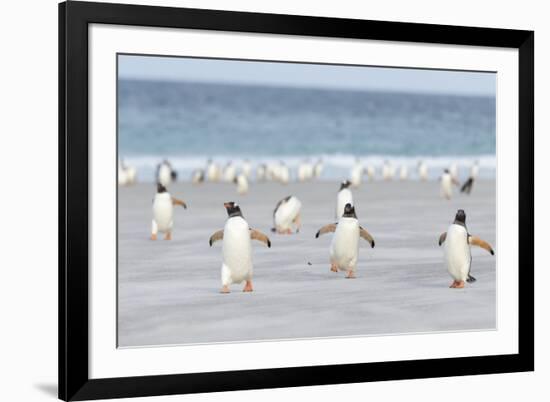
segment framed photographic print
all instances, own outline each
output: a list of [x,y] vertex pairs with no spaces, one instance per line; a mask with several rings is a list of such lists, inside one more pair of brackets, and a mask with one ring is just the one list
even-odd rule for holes
[[59,397],[65,401],[527,371],[534,370],[533,154],[534,150],[534,32],[526,31],[69,1],[59,5],[59,144],[60,150]]

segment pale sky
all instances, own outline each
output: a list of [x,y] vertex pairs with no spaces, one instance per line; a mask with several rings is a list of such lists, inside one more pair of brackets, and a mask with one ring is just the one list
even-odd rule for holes
[[119,55],[119,76],[123,79],[139,79],[173,81],[213,82],[258,85],[368,90],[452,94],[496,96],[496,73],[391,68],[344,66],[309,64],[224,60],[171,57]]

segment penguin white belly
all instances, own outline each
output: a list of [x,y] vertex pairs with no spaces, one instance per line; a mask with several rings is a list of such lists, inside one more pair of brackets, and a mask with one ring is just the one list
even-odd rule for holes
[[450,175],[447,174],[442,176],[441,181],[441,185],[440,190],[441,196],[447,198],[451,198],[452,194],[452,179]]
[[341,218],[344,213],[345,206],[348,202],[349,203],[353,206],[353,198],[352,194],[350,190],[346,188],[345,188],[338,192],[337,198],[336,217],[337,220]]
[[158,174],[158,182],[164,186],[165,187],[166,187],[170,184],[171,180],[171,172],[170,168],[166,165],[164,165],[164,164],[160,166]]
[[463,281],[467,279],[470,268],[471,260],[471,251],[467,239],[467,233],[465,228],[460,225],[453,224],[448,229],[445,243],[445,258],[449,274],[456,280]]
[[156,195],[153,205],[153,218],[157,225],[158,230],[162,232],[166,232],[171,230],[173,225],[173,206],[171,198],[168,193],[162,193]]
[[339,220],[330,247],[330,257],[331,263],[336,265],[339,269],[347,271],[351,270],[355,272],[358,253],[359,229],[359,225],[357,219],[353,218],[344,217]]
[[251,241],[248,223],[241,217],[233,217],[228,219],[224,227],[223,246],[222,284],[227,285],[234,283],[239,283],[245,280],[251,279],[252,275],[252,264]]
[[284,230],[291,229],[292,223],[297,216],[300,212],[301,208],[301,202],[295,197],[291,197],[287,202],[279,206],[275,214],[274,221],[275,219],[275,227],[280,230]]

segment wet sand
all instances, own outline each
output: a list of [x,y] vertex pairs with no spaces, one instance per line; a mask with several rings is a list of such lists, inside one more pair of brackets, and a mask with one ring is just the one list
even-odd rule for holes
[[[496,232],[495,181],[477,181],[470,196],[457,194],[449,201],[439,198],[439,182],[367,182],[353,191],[359,222],[375,237],[376,247],[372,250],[366,241],[361,240],[356,279],[344,279],[344,273],[329,272],[328,251],[332,233],[315,239],[315,233],[322,225],[333,222],[338,183],[334,182],[291,183],[285,186],[277,183],[251,183],[248,195],[238,196],[234,185],[210,183],[194,186],[189,183],[174,183],[169,189],[173,195],[186,201],[190,207],[176,209],[173,241],[150,241],[151,207],[155,189],[151,183],[119,188],[118,243],[118,334],[120,347],[156,345],[385,334],[492,329],[496,327],[496,258],[478,248],[473,248],[472,273],[478,281],[460,290],[447,288],[452,281],[444,265],[442,248],[437,245],[439,234],[447,229],[459,207],[466,211],[468,230],[491,243],[497,253]],[[254,293],[242,293],[243,284],[232,286],[232,294],[220,294],[221,242],[209,248],[208,239],[213,232],[223,227],[226,219],[223,201],[238,201],[250,226],[269,235],[273,244],[270,249],[258,242],[253,243]],[[292,193],[302,201],[302,231],[294,235],[278,235],[271,233],[273,208],[278,200]]]

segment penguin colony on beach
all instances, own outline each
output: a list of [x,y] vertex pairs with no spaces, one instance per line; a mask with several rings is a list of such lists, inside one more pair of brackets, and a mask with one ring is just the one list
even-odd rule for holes
[[[258,164],[255,168],[247,158],[240,164],[236,164],[231,161],[227,161],[224,166],[209,159],[204,168],[196,168],[191,173],[190,182],[195,185],[199,185],[205,182],[221,182],[234,183],[237,194],[244,195],[248,193],[251,182],[275,181],[287,185],[293,177],[300,182],[305,182],[321,178],[324,170],[324,163],[322,159],[313,162],[309,159],[305,159],[298,164],[294,175],[291,168],[283,161]],[[454,186],[460,186],[460,192],[467,195],[471,193],[474,183],[479,173],[479,162],[475,161],[471,167],[468,179],[461,186],[458,180],[458,164],[453,162],[444,170],[440,179],[440,196],[446,199],[452,199]],[[360,186],[365,175],[369,181],[375,180],[377,169],[373,164],[365,164],[357,157],[349,172],[349,182],[352,189]],[[396,170],[391,161],[385,160],[380,169],[380,178],[385,181],[390,181],[397,177],[401,181],[409,180],[411,175],[408,164],[401,163]],[[177,172],[166,159],[156,166],[155,181],[167,187],[177,179]],[[137,180],[137,171],[134,167],[125,165],[121,160],[118,167],[118,186],[126,186],[134,184]],[[417,164],[415,177],[421,181],[427,181],[429,177],[429,169],[426,161],[420,160]]]
[[[373,236],[359,224],[351,188],[359,185],[363,174],[374,175],[372,166],[365,168],[358,159],[352,170],[351,179],[341,182],[336,197],[335,222],[322,227],[315,233],[315,238],[328,233],[334,233],[329,249],[330,270],[334,272],[344,271],[347,278],[356,278],[360,239],[365,239],[373,249],[376,245]],[[231,284],[245,283],[243,292],[252,292],[252,240],[260,241],[270,248],[272,243],[267,235],[250,227],[237,202],[224,202],[228,217],[223,229],[216,232],[209,239],[210,247],[218,241],[222,241],[221,293],[229,293]],[[452,224],[439,238],[439,245],[444,247],[444,260],[452,280],[451,288],[463,288],[466,284],[477,281],[471,274],[472,263],[471,246],[479,246],[494,255],[492,247],[485,241],[469,233],[466,226],[466,213],[459,208]],[[166,187],[176,180],[177,174],[168,160],[164,160],[156,168],[157,190],[153,200],[152,213],[151,240],[157,240],[159,232],[164,234],[164,240],[171,240],[174,226],[174,207],[181,206],[187,210],[187,204],[169,193]],[[192,184],[198,184],[208,180],[221,180],[235,182],[239,194],[246,194],[252,168],[249,162],[239,171],[230,161],[222,171],[211,159],[205,169],[196,169],[192,175]],[[273,214],[273,233],[290,235],[300,231],[302,202],[295,196],[291,194],[277,202]],[[440,180],[441,195],[448,200],[452,197],[453,186],[459,185],[457,176],[458,168],[454,165],[444,170]],[[282,162],[271,166],[263,164],[258,167],[261,177],[270,177],[275,180],[288,179],[288,169]],[[323,161],[319,160],[316,165],[304,160],[299,180],[310,180],[321,175]],[[136,179],[136,170],[120,162],[118,174],[119,185],[127,185],[134,183]],[[461,192],[470,194],[473,183],[480,171],[477,160],[470,170],[469,179],[461,186]],[[382,169],[384,180],[391,180],[396,171],[387,160]],[[427,165],[421,161],[417,166],[420,180],[425,180],[427,176]],[[401,165],[399,176],[402,181],[406,179],[408,171]]]

